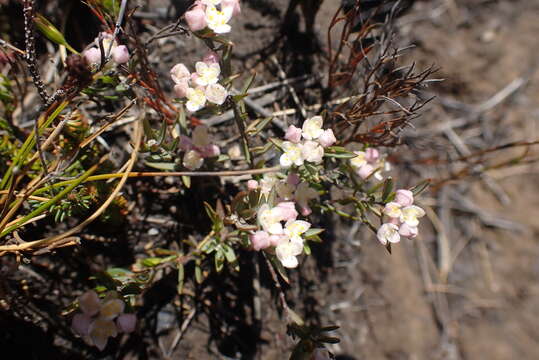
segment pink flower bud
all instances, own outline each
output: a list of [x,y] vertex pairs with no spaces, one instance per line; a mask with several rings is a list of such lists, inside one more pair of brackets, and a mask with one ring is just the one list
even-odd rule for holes
[[128,62],[129,60],[129,52],[126,46],[124,45],[120,45],[116,47],[115,47],[112,52],[112,57],[114,61],[118,64],[123,64]]
[[79,335],[82,337],[87,336],[89,332],[89,329],[92,319],[91,317],[85,314],[80,314],[80,313],[73,316],[71,328]]
[[411,191],[404,189],[400,189],[396,191],[395,201],[394,199],[394,201],[398,203],[403,207],[409,206],[413,204],[414,199],[413,194]]
[[183,80],[179,82],[174,86],[174,91],[175,95],[179,98],[183,98],[187,96],[188,88],[189,90],[189,85],[187,80]]
[[312,209],[307,205],[300,205],[300,212],[302,216],[308,216],[312,213]]
[[332,130],[333,129],[326,129],[320,136],[318,139],[319,142],[324,148],[332,145],[337,141]]
[[247,186],[248,190],[252,191],[257,189],[259,185],[258,182],[258,181],[252,179],[247,181]]
[[298,174],[296,173],[289,173],[286,180],[288,184],[294,186],[298,185],[301,181],[301,180]]
[[404,223],[400,226],[399,230],[399,234],[402,236],[410,238],[415,238],[418,234],[418,229],[417,227],[409,226],[408,224]]
[[217,145],[211,144],[209,144],[200,149],[200,153],[203,158],[214,157],[219,156],[220,154],[220,149]]
[[210,51],[203,57],[203,62],[204,62],[209,65],[213,64],[214,63],[219,63],[220,58],[218,54],[216,52]]
[[137,319],[135,314],[129,313],[124,313],[119,316],[116,321],[117,327],[120,332],[129,333],[133,332],[135,330]]
[[294,202],[280,202],[277,206],[279,209],[281,213],[282,219],[283,221],[296,220],[297,216],[298,216],[298,212],[296,211]]
[[268,233],[264,231],[256,231],[255,233],[250,235],[250,239],[254,250],[257,251],[267,248],[271,245],[270,242],[270,237]]
[[374,163],[375,162],[379,159],[380,155],[378,150],[373,148],[367,148],[365,151],[365,160],[370,163]]
[[364,165],[360,167],[357,173],[362,179],[366,179],[367,178],[373,173],[374,169],[374,167],[369,164],[364,164]]
[[101,60],[101,53],[99,49],[95,47],[92,47],[84,52],[84,56],[90,65],[91,64],[100,64]]
[[188,81],[191,74],[190,73],[187,67],[182,63],[178,63],[170,70],[170,74],[173,81],[177,84],[178,84],[183,81]]
[[238,0],[223,0],[221,1],[221,5],[223,8],[232,8],[232,14],[233,16],[237,15],[241,13],[240,1]]
[[185,19],[191,31],[195,32],[204,29],[207,25],[205,15],[205,11],[201,5],[197,5],[190,10],[185,13]]
[[295,125],[290,125],[286,131],[285,135],[285,139],[293,143],[298,143],[301,139],[302,131],[301,129],[294,126]]

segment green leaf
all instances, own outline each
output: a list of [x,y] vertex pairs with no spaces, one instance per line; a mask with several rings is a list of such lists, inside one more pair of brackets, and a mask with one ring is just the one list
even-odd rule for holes
[[388,177],[384,183],[384,185],[382,193],[382,202],[387,202],[390,200],[388,200],[392,193],[393,189],[394,183],[391,177]]
[[183,292],[184,283],[185,279],[185,272],[184,265],[181,263],[179,261],[177,266],[178,272],[178,282],[177,291],[180,296]]
[[202,283],[204,279],[203,278],[202,271],[200,266],[200,262],[198,259],[195,265],[195,279],[198,284],[200,284]]
[[175,164],[173,163],[166,163],[154,162],[150,162],[146,161],[145,164],[150,167],[161,170],[168,171],[174,171],[175,169]]
[[325,231],[325,229],[319,228],[310,228],[303,235],[305,239],[308,239],[317,235]]
[[46,37],[53,42],[64,46],[72,52],[76,54],[80,54],[68,44],[65,38],[61,32],[49,21],[42,15],[37,13],[34,19],[36,26],[41,33]]
[[214,258],[215,268],[217,272],[221,272],[223,268],[225,259],[225,257],[222,251],[217,251]]
[[425,180],[411,189],[410,190],[414,195],[415,196],[416,196],[422,193],[430,184],[431,180],[430,179],[426,179],[428,180]]
[[181,176],[182,181],[185,187],[189,189],[191,186],[191,177],[187,176]]

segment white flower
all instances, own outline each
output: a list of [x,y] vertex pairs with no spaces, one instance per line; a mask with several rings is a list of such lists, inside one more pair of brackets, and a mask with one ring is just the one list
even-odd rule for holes
[[266,203],[260,207],[257,218],[260,224],[264,230],[270,234],[274,235],[278,235],[283,233],[283,228],[281,223],[282,217],[282,213],[280,209],[276,207],[271,208]]
[[323,118],[320,116],[315,116],[306,120],[302,127],[302,136],[307,140],[312,140],[316,139],[320,137],[324,131],[322,128],[323,122]]
[[203,88],[198,88],[194,89],[190,87],[187,91],[187,98],[188,100],[186,104],[187,109],[191,112],[195,112],[203,108],[206,102],[206,99]]
[[417,227],[419,223],[419,222],[418,218],[422,217],[425,215],[425,211],[421,208],[417,206],[413,205],[402,208],[402,213],[400,217],[400,221],[406,224],[411,227]]
[[218,105],[219,105],[223,104],[228,94],[227,95],[227,90],[221,85],[217,83],[213,83],[215,84],[211,84],[206,87],[205,95],[208,101],[209,101]]
[[191,170],[195,170],[201,167],[204,161],[202,157],[198,151],[194,150],[188,150],[190,151],[186,152],[183,158],[183,164],[187,169]]
[[285,225],[284,233],[292,240],[290,241],[295,241],[302,242],[301,235],[307,231],[311,226],[309,222],[301,220],[295,220],[293,221],[288,221]]
[[196,72],[198,76],[196,78],[195,83],[200,86],[205,86],[217,83],[220,72],[220,67],[218,63],[214,63],[208,64],[204,62],[200,61],[195,63]]
[[304,161],[302,154],[302,150],[300,145],[287,141],[282,142],[282,147],[284,151],[280,158],[280,165],[286,168],[294,165],[299,166],[303,165]]
[[172,79],[174,83],[178,84],[186,80],[189,80],[191,74],[190,73],[186,66],[182,63],[178,63],[170,70],[170,74]]
[[395,202],[390,202],[385,205],[383,212],[386,215],[391,218],[400,218],[402,214],[401,207],[402,207],[399,203]]
[[380,226],[380,227],[377,232],[377,237],[380,242],[384,245],[385,245],[389,242],[390,243],[398,243],[400,240],[399,229],[397,225],[389,223],[385,223]]
[[284,241],[276,246],[275,252],[277,257],[281,262],[283,266],[289,268],[293,268],[297,267],[298,263],[296,256],[301,254],[303,250],[303,242],[293,241]]
[[322,162],[324,151],[323,147],[318,143],[314,141],[306,141],[301,147],[303,159],[309,162],[317,164]]
[[217,8],[213,5],[208,5],[205,12],[207,25],[213,31],[218,34],[227,33],[231,31],[231,26],[226,23],[231,19],[233,12],[233,8],[229,7],[225,7],[222,11],[217,10]]
[[221,3],[221,0],[201,0],[201,3],[207,5],[211,5],[215,6]]

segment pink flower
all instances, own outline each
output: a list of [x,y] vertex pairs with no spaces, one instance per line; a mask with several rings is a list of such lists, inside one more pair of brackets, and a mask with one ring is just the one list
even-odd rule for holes
[[203,62],[204,62],[209,65],[213,63],[219,63],[220,59],[219,55],[216,52],[210,51],[203,57]]
[[410,238],[415,238],[418,234],[418,228],[414,226],[409,226],[408,224],[404,223],[400,226],[399,230],[399,234],[402,236]]
[[129,60],[129,52],[126,46],[124,45],[120,45],[116,47],[115,47],[112,52],[112,57],[114,61],[118,64],[123,64],[128,62]]
[[89,64],[100,64],[101,60],[101,53],[99,49],[95,47],[93,47],[83,52],[85,53],[82,55],[84,55]]
[[177,83],[174,87],[174,91],[175,95],[179,98],[183,98],[187,96],[187,93],[189,89],[190,88],[187,80],[181,80],[181,81]]
[[258,181],[252,179],[247,181],[247,186],[248,190],[253,191],[257,189],[259,185],[258,182]]
[[367,148],[365,151],[365,160],[370,163],[375,163],[380,157],[379,151],[377,149],[373,148]]
[[222,0],[221,2],[221,6],[224,8],[232,8],[232,15],[235,16],[241,13],[240,1],[238,0]]
[[188,81],[191,75],[187,67],[182,63],[178,63],[170,70],[170,74],[173,81],[177,84],[183,81]]
[[337,141],[332,130],[333,129],[326,129],[318,139],[319,142],[324,148],[332,145]]
[[207,25],[205,11],[202,5],[197,5],[185,13],[185,18],[188,25],[191,31],[195,32],[204,29]]
[[372,165],[368,164],[363,164],[365,165],[361,166],[357,172],[359,176],[363,179],[365,179],[369,177],[374,171],[375,170]]
[[250,235],[250,240],[254,250],[257,251],[267,248],[271,245],[270,241],[270,237],[268,233],[265,231],[256,231],[255,233]]
[[137,319],[135,314],[129,313],[125,314],[125,313],[119,316],[116,320],[117,327],[120,332],[129,333],[133,332],[135,330],[136,324]]
[[411,191],[404,189],[400,189],[396,191],[395,201],[394,199],[394,201],[398,203],[403,207],[409,206],[413,204],[414,199],[413,194]]
[[81,295],[78,299],[80,308],[86,316],[91,316],[96,315],[100,311],[101,305],[99,297],[95,291],[91,290]]
[[280,209],[283,222],[284,221],[294,220],[298,217],[298,212],[296,211],[294,202],[289,201],[287,202],[280,202],[276,207]]
[[302,131],[301,129],[294,126],[295,125],[290,125],[286,131],[285,135],[285,139],[293,143],[298,143],[301,139]]

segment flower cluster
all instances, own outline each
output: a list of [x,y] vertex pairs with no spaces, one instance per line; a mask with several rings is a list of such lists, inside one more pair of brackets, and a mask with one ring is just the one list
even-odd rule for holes
[[377,233],[378,240],[385,245],[389,242],[392,243],[396,243],[400,241],[400,237],[402,236],[410,238],[415,238],[418,233],[419,218],[423,217],[425,215],[425,211],[421,208],[413,204],[414,200],[413,194],[410,190],[401,189],[396,191],[396,193],[394,201],[387,203],[382,213],[389,218],[389,221],[381,225]]
[[[256,231],[250,238],[253,247],[256,251],[272,247],[274,247],[276,256],[286,268],[294,268],[298,265],[298,261],[296,257],[302,253],[304,246],[304,240],[301,236],[312,226],[309,222],[301,220],[297,220],[298,213],[293,202],[280,202],[277,206],[271,207],[267,204],[262,205],[259,209],[257,217],[262,230]],[[285,222],[284,227],[282,222]]]
[[129,313],[124,313],[125,304],[118,296],[116,292],[112,291],[106,294],[105,298],[101,301],[95,291],[88,291],[78,298],[79,306],[82,312],[75,315],[72,320],[72,328],[78,334],[88,343],[95,346],[102,351],[105,347],[109,337],[115,337],[120,332],[130,333],[135,330],[136,322],[136,315]]
[[186,107],[190,112],[195,112],[201,109],[205,106],[207,101],[219,105],[223,104],[228,94],[227,90],[222,85],[218,83],[220,73],[219,56],[213,52],[209,52],[203,59],[203,61],[196,62],[195,66],[196,70],[194,73],[190,73],[187,67],[182,63],[177,64],[171,69],[170,73],[171,77],[175,84],[174,89],[176,95],[180,98],[187,98]]
[[368,148],[364,151],[357,150],[353,151],[356,156],[350,159],[350,164],[358,176],[359,176],[363,179],[367,179],[371,176],[378,180],[382,180],[383,178],[381,171],[390,171],[390,164],[386,162],[384,157],[380,155],[379,151],[374,148]]
[[239,0],[197,0],[192,8],[185,13],[185,19],[191,31],[196,32],[207,28],[211,29],[214,33],[219,34],[227,33],[231,31],[231,27],[228,23],[232,16],[239,14],[241,11]]
[[286,140],[281,145],[284,152],[280,158],[280,163],[285,169],[293,165],[300,166],[306,161],[316,164],[321,163],[324,153],[324,148],[331,146],[337,141],[331,129],[323,130],[323,118],[320,116],[315,116],[305,121],[301,129],[291,125],[287,130],[285,136]]
[[[112,42],[112,49],[111,54],[113,61],[117,64],[123,64],[128,62],[130,57],[128,49],[125,45],[118,45],[111,34],[105,33],[101,33],[100,37],[96,38],[93,42],[98,45],[100,40],[102,43],[104,54],[106,56]],[[84,52],[84,56],[90,65],[95,66],[100,65],[102,57],[101,50],[97,47],[92,47]]]
[[220,155],[220,150],[218,146],[212,143],[208,133],[208,128],[204,125],[198,125],[193,131],[191,138],[181,134],[180,141],[180,147],[185,153],[183,159],[183,165],[190,170],[195,170],[200,168],[204,162],[204,158],[214,157]]

